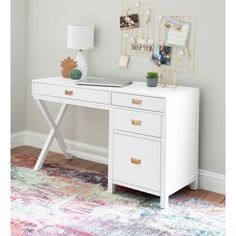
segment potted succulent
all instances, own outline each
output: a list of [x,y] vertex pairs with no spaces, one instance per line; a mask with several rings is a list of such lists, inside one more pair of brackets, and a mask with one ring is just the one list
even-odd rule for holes
[[157,72],[151,71],[147,73],[146,78],[147,86],[150,87],[156,87],[158,83],[158,80],[159,76]]

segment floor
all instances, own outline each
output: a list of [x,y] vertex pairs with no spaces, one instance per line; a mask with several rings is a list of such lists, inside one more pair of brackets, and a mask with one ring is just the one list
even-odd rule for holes
[[[86,170],[90,170],[94,171],[107,175],[108,171],[107,165],[100,164],[95,162],[85,160],[78,158],[74,158],[71,160],[66,160],[62,154],[57,153],[53,152],[49,152],[47,157],[47,161],[54,162],[66,163],[70,165],[74,168],[81,168]],[[225,195],[220,194],[208,191],[201,189],[199,189],[195,191],[192,190],[188,187],[181,189],[179,192],[196,198],[205,200],[221,204],[225,204]],[[35,155],[39,155],[40,151],[40,149],[28,146],[22,146],[11,150],[11,157],[14,158],[14,155],[24,152],[29,154],[31,153]]]

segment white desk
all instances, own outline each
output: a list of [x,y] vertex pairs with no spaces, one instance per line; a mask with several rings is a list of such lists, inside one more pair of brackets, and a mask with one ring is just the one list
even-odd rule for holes
[[[120,88],[89,86],[81,86],[75,85],[75,81],[58,77],[33,80],[32,85],[32,94],[43,113],[51,129],[34,169],[40,170],[55,136],[64,154],[66,159],[72,158],[60,133],[58,128],[69,105],[74,105],[109,110],[108,178],[108,191],[112,193],[115,191],[115,185],[120,185],[135,189],[156,195],[161,197],[161,208],[168,207],[168,197],[175,192],[187,185],[191,185],[192,189],[198,189],[198,133],[199,111],[199,89],[187,87],[177,87],[177,89],[156,87],[157,88],[148,88],[145,83],[135,82],[131,85]],[[61,108],[55,121],[53,120],[51,115],[45,104],[45,100],[62,104]]]

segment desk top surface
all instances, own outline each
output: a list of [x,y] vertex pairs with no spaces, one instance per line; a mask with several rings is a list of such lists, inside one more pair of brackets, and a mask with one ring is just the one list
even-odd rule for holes
[[62,77],[47,77],[49,78],[36,79],[31,82],[34,83],[40,83],[53,85],[69,87],[89,89],[106,91],[131,94],[142,95],[148,96],[161,97],[165,98],[169,96],[174,96],[181,93],[192,92],[199,92],[198,88],[191,87],[187,87],[179,86],[175,89],[174,88],[170,86],[164,87],[159,86],[155,87],[147,87],[146,83],[144,82],[133,81],[133,83],[127,86],[123,87],[110,87],[96,86],[92,86],[76,85],[76,80],[68,79],[66,79]]

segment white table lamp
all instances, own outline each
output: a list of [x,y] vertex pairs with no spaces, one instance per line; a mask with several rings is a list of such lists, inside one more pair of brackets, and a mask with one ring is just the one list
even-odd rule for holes
[[68,31],[67,48],[79,50],[75,59],[77,62],[77,69],[81,70],[82,74],[82,77],[86,77],[88,69],[87,68],[87,62],[85,57],[83,54],[82,50],[91,49],[94,47],[94,25],[68,25]]

